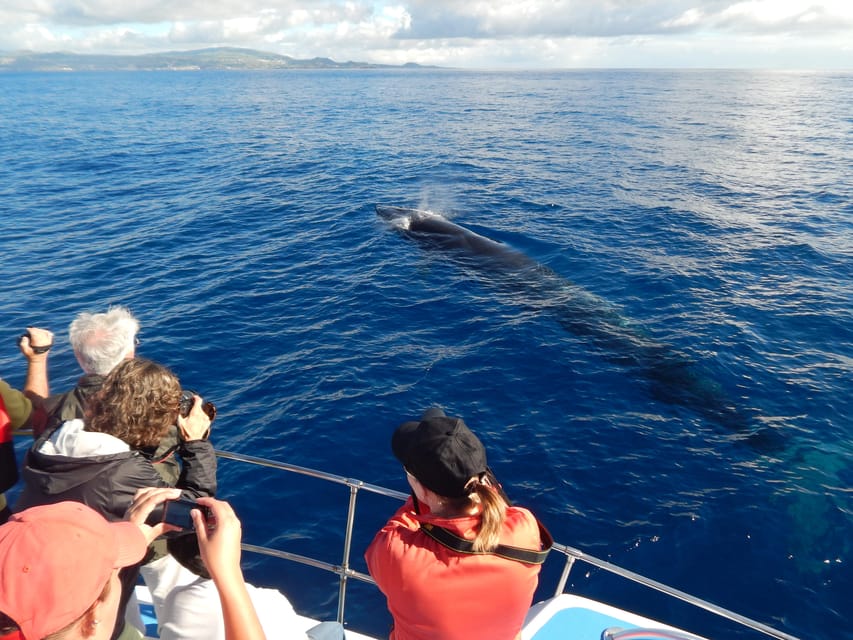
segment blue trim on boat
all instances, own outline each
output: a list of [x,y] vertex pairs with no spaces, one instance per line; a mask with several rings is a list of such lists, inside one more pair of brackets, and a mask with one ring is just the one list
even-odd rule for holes
[[145,626],[145,638],[159,638],[158,625],[153,604],[140,602],[139,605],[139,609],[142,620]]
[[[536,604],[530,609],[521,633],[522,640],[602,640],[604,630],[640,631],[655,629],[659,631],[678,633],[684,635],[685,631],[605,603],[573,594],[564,593]],[[649,638],[657,638],[668,637],[653,634],[643,634]],[[689,636],[697,640],[705,640],[698,636]]]

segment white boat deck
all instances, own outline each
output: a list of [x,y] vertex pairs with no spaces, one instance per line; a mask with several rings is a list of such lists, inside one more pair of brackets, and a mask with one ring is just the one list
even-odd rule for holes
[[544,602],[536,604],[530,609],[521,634],[521,640],[601,640],[603,632],[608,629],[653,629],[685,633],[676,628],[645,617],[621,610],[612,606],[572,594],[561,594]]
[[[136,585],[135,594],[141,619],[135,622],[135,627],[141,623],[145,628],[144,640],[157,640],[159,636],[155,611],[150,592],[145,585]],[[304,637],[308,630],[318,625],[321,621],[305,616],[298,615],[287,618],[292,622],[292,634],[288,634],[288,638],[295,638]],[[346,640],[379,640],[346,628]]]
[[[601,640],[603,631],[610,628],[629,629],[653,629],[680,632],[677,628],[592,600],[572,594],[562,594],[531,607],[521,633],[521,640]],[[146,632],[145,640],[153,640],[159,638],[156,619],[150,593],[144,585],[138,585],[135,593]],[[304,637],[308,630],[321,622],[306,616],[297,615],[293,620],[291,638]],[[379,640],[347,628],[346,633],[347,640]]]

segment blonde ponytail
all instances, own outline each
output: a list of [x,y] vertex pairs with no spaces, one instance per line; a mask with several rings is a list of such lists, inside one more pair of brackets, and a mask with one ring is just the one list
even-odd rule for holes
[[466,486],[466,490],[470,491],[468,499],[474,504],[479,504],[481,508],[480,514],[481,518],[480,527],[473,541],[473,552],[491,552],[498,546],[508,504],[497,490],[491,485],[485,473],[471,478]]

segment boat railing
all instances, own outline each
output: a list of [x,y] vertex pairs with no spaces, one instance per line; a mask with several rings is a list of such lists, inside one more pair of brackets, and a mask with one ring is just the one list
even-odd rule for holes
[[[358,480],[295,465],[217,449],[216,454],[221,458],[291,472],[346,486],[350,490],[341,563],[338,565],[297,554],[246,543],[242,544],[244,550],[291,561],[332,572],[339,577],[339,594],[337,612],[337,621],[343,624],[346,602],[346,589],[349,578],[376,585],[370,575],[353,569],[350,564],[351,547],[358,493],[364,491],[405,501],[408,494]],[[590,555],[578,549],[555,542],[551,550],[564,556],[564,566],[553,595],[557,596],[564,592],[568,580],[576,560],[662,593],[773,638],[781,640],[799,640],[795,637],[765,624],[719,606],[712,603]]]

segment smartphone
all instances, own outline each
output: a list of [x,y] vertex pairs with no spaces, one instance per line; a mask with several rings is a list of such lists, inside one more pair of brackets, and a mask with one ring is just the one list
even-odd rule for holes
[[165,501],[162,521],[179,527],[183,529],[194,529],[194,525],[190,513],[192,509],[199,509],[206,521],[211,516],[208,508],[198,504],[193,500],[182,498],[178,499]]

